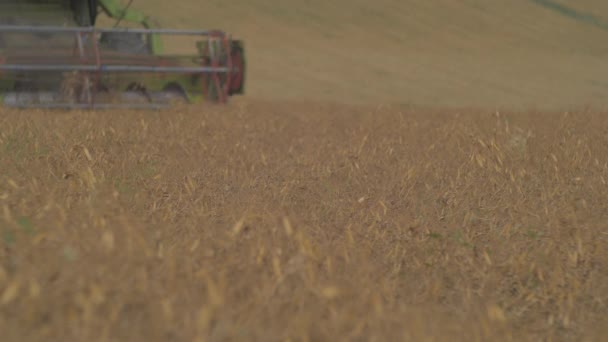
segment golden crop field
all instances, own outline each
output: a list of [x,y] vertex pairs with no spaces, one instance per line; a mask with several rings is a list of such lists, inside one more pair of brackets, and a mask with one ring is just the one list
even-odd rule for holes
[[[0,341],[602,341],[608,337],[608,122],[604,77],[608,72],[604,31],[573,21],[525,0],[500,3],[477,0],[447,1],[344,1],[181,1],[167,17],[160,0],[134,1],[135,6],[161,18],[166,27],[224,28],[245,40],[249,58],[246,95],[225,105],[177,106],[166,111],[80,111],[0,109]],[[603,1],[577,1],[577,9],[601,16]]]
[[608,124],[603,113],[555,113],[435,112],[397,108],[368,108],[297,103],[280,105],[245,101],[227,108],[212,107],[204,110],[181,108],[171,113],[68,113],[3,111],[0,123],[2,234],[0,281],[0,330],[5,341],[76,340],[80,341],[189,340],[322,340],[598,340],[607,334],[608,253],[607,198],[608,163],[606,153]]

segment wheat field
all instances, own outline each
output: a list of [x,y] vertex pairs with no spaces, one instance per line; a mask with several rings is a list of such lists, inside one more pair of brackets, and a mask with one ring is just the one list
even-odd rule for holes
[[2,112],[0,202],[2,206],[0,264],[0,330],[5,341],[248,340],[254,341],[413,340],[598,340],[607,334],[608,255],[606,134],[608,126],[604,113],[557,113],[437,112],[394,107],[371,108],[307,104],[283,104],[244,101],[227,108],[211,107],[204,111],[181,108],[172,113],[88,113]]
[[[162,19],[166,27],[223,27],[245,40],[249,58],[247,94],[224,105],[179,106],[161,111],[77,111],[0,109],[0,341],[602,341],[608,337],[608,121],[605,109],[606,33],[526,1],[378,1],[375,7],[364,1],[181,1],[167,14],[159,0],[134,0],[134,5]],[[587,0],[569,5],[600,16],[606,4]]]

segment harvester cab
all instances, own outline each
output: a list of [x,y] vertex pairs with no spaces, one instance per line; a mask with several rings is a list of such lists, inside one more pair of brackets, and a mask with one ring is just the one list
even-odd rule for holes
[[[117,0],[2,0],[0,4],[0,99],[5,106],[23,107],[68,108],[165,107],[176,101],[194,103],[203,101],[225,103],[229,97],[244,93],[245,60],[243,43],[220,30],[189,30],[163,29],[152,19],[140,12],[131,8],[132,0],[125,5]],[[188,36],[195,41],[187,46],[190,53],[176,53],[165,48],[165,43]],[[113,27],[101,28],[97,25],[100,14],[114,21]],[[138,24],[138,28],[127,28],[118,25],[127,23]]]

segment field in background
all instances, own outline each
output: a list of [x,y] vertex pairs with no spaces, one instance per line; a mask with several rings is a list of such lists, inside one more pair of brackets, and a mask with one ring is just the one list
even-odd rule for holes
[[[134,0],[134,5],[157,17],[168,28],[222,28],[245,40],[249,58],[248,93],[225,106],[179,107],[164,111],[74,112],[0,109],[0,340],[5,341],[483,341],[598,341],[608,336],[608,120],[602,109],[607,103],[606,32],[529,1],[436,0],[430,1],[372,1],[184,0],[168,4],[160,0]],[[600,1],[558,2],[601,17],[608,6]]]
[[[529,0],[498,1],[472,0],[452,1],[377,0],[373,2],[362,0],[266,0],[202,1],[184,0],[171,4],[170,14],[166,9],[166,0],[135,0],[133,5],[160,19],[163,26],[183,28],[218,28],[226,30],[245,40],[249,56],[248,95],[254,98],[272,99],[319,100],[352,103],[407,103],[436,106],[483,106],[526,109],[530,106],[553,109],[586,105],[605,108],[608,79],[606,32],[590,24],[569,18]],[[554,1],[608,20],[608,8],[602,0]]]

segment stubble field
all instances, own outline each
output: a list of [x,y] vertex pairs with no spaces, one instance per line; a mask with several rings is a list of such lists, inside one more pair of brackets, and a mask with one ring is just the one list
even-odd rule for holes
[[[505,4],[474,0],[432,2],[380,0],[373,6],[364,1],[192,1],[177,2],[168,17],[160,0],[134,1],[135,6],[159,17],[166,27],[224,28],[245,39],[249,60],[247,95],[224,106],[207,105],[174,108],[166,111],[79,112],[0,109],[0,341],[594,341],[604,340],[608,334],[608,129],[605,90],[605,31],[563,17],[538,5],[539,1],[515,0]],[[600,15],[604,2],[585,0],[576,3],[576,9]]]

